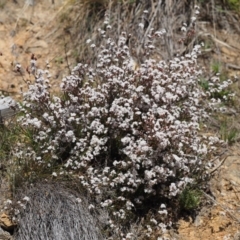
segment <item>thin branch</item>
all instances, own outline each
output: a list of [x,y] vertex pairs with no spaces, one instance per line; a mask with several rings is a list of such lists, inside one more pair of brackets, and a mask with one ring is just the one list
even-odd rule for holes
[[147,35],[148,35],[150,30],[152,27],[153,22],[156,17],[158,11],[159,11],[162,1],[160,0],[158,2],[158,3],[157,7],[152,18],[148,27],[141,41],[139,47],[138,45],[137,54],[141,53],[140,52],[140,50],[144,43]]
[[229,155],[227,156],[216,166],[207,173],[211,174],[213,173],[220,167],[221,167],[227,158],[228,157],[232,155]]
[[65,39],[65,36],[64,38],[64,44],[65,58],[67,63],[68,71],[69,69],[69,74],[71,74],[71,70],[68,57],[67,52],[67,43]]

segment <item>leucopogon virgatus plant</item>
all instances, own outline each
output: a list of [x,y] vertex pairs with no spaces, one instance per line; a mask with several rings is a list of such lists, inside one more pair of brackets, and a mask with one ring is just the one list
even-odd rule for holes
[[[116,223],[123,222],[130,217],[139,212],[143,215],[154,208],[155,214],[147,228],[147,235],[155,228],[162,230],[171,225],[171,220],[175,210],[172,204],[188,184],[206,179],[211,155],[221,141],[216,137],[203,137],[200,131],[200,123],[209,116],[210,110],[219,104],[219,100],[210,101],[211,91],[217,91],[222,83],[213,79],[214,85],[205,93],[199,84],[199,78],[202,72],[197,63],[197,59],[201,46],[195,46],[192,51],[184,56],[180,56],[168,61],[158,61],[151,58],[151,53],[155,51],[153,38],[160,41],[165,31],[152,32],[145,46],[145,59],[137,69],[133,69],[131,54],[126,42],[127,34],[123,32],[116,43],[110,38],[105,38],[101,46],[96,46],[89,41],[89,45],[92,50],[97,52],[97,58],[95,64],[90,65],[81,63],[74,67],[71,74],[63,79],[61,85],[61,96],[53,96],[50,92],[50,75],[48,71],[37,69],[35,58],[31,60],[31,71],[35,78],[35,83],[29,85],[29,89],[24,95],[24,101],[21,107],[23,114],[18,121],[31,140],[25,143],[32,152],[32,161],[43,169],[51,169],[54,176],[71,174],[78,177],[81,183],[88,191],[95,201],[95,206],[107,208],[110,214],[109,226],[116,231],[122,231]],[[24,157],[21,153],[24,144],[15,149],[14,156],[22,162]],[[126,235],[121,236],[127,240]]]

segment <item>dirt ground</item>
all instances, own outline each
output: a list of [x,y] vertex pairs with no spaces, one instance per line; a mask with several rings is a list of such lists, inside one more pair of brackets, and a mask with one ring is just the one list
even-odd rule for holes
[[[56,23],[56,18],[66,2],[59,0],[53,5],[51,0],[46,0],[34,1],[37,3],[33,6],[29,5],[23,0],[18,0],[16,4],[14,1],[5,1],[5,5],[0,10],[1,14],[0,15],[0,90],[9,92],[16,98],[21,98],[21,93],[27,86],[23,78],[28,81],[29,77],[27,72],[27,68],[30,64],[31,55],[34,54],[37,59],[38,68],[46,69],[46,61],[48,61],[50,66],[54,66],[50,69],[52,76],[52,88],[57,91],[62,77],[64,74],[67,67],[66,64],[63,47],[63,42],[59,41],[59,37],[62,33],[62,26]],[[20,63],[22,67],[21,73],[16,71],[16,64]]]
[[179,222],[179,239],[184,240],[203,240],[207,239],[222,240],[236,240],[240,239],[240,148],[239,144],[235,144],[234,147],[227,149],[225,154],[219,159],[217,159],[219,168],[217,169],[213,178],[210,183],[211,193],[211,197],[208,193],[205,197],[207,206],[203,208],[195,219],[181,220]]

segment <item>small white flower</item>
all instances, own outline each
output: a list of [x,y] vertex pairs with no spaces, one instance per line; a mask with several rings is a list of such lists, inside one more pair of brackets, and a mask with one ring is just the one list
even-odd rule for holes
[[53,171],[52,176],[57,177],[57,173],[55,171],[54,173]]
[[182,32],[186,32],[187,30],[185,26],[184,25],[181,29]]
[[25,201],[29,202],[30,200],[31,199],[27,196],[26,196],[22,199]]
[[151,222],[156,225],[158,224],[157,220],[153,218],[149,220],[151,221],[149,222]]
[[197,18],[195,17],[193,17],[191,18],[192,22],[195,22]]
[[155,47],[154,45],[148,45],[148,48],[152,50],[156,48]]
[[127,233],[126,238],[127,239],[132,239],[134,236],[134,234],[132,233]]
[[91,203],[88,207],[89,210],[94,209],[96,207],[92,204]]
[[160,208],[166,208],[166,205],[165,204],[161,204]]
[[12,201],[9,199],[7,199],[6,202],[6,204],[12,204]]
[[143,23],[139,23],[139,26],[142,30],[144,28],[144,24]]

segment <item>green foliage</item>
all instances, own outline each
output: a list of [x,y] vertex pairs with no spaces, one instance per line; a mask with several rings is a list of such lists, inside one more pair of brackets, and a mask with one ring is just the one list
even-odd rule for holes
[[238,10],[239,12],[240,8],[240,1],[238,0],[227,0],[227,4],[228,4],[231,10]]
[[59,56],[61,57],[56,57],[55,59],[55,63],[59,64],[57,65],[63,64],[64,60],[63,61],[63,57]]
[[19,183],[18,179],[16,179],[16,171],[19,165],[19,164],[14,161],[11,152],[12,154],[13,148],[14,150],[18,143],[24,141],[23,136],[21,132],[21,128],[19,126],[16,122],[10,122],[12,123],[4,124],[0,124],[0,165],[4,166],[4,167],[6,171],[5,177],[8,179],[12,192],[14,192],[16,182],[18,185]]
[[202,195],[200,190],[193,188],[192,188],[189,186],[187,186],[183,191],[180,196],[180,204],[182,209],[185,210],[193,210],[199,207],[199,205],[201,201],[201,197]]
[[[233,103],[233,97],[232,99],[233,93],[232,95],[233,91],[229,86],[233,83],[232,82],[229,78],[228,80],[228,74],[222,66],[222,63],[218,61],[213,61],[211,65],[211,67],[212,77],[208,78],[204,77],[200,77],[198,81],[203,90],[208,93],[211,97],[212,98],[221,100],[225,105],[228,105]],[[223,86],[225,87],[219,87],[219,83]]]
[[226,117],[224,117],[224,119],[222,123],[221,124],[220,129],[220,133],[221,139],[225,141],[229,144],[230,144],[230,145],[234,143],[238,135],[238,130],[235,128],[234,127],[232,128],[229,126],[231,122],[231,120]]
[[0,9],[3,9],[5,6],[7,1],[5,0],[0,0]]
[[209,81],[208,80],[204,78],[200,78],[199,80],[199,84],[203,89],[204,91],[208,91],[209,89]]
[[224,97],[226,97],[231,93],[230,90],[226,89],[223,90],[218,92],[216,92],[212,93],[212,97],[216,99],[219,99],[224,100]]
[[10,157],[9,154],[11,150],[14,145],[19,139],[19,127],[16,125],[12,126],[12,124],[8,126],[6,126],[2,124],[0,124],[0,155],[1,163],[6,162],[8,161]]
[[[220,12],[224,12],[226,8],[234,11],[239,11],[240,9],[240,1],[238,0],[225,0],[223,1],[218,1],[214,2],[215,6],[216,9]],[[198,0],[199,4],[203,5],[209,3],[209,1],[207,0]]]
[[128,2],[129,4],[133,4],[136,3],[136,0],[129,0]]
[[[224,89],[216,91],[210,91],[210,94],[211,98],[219,99],[226,104],[230,103],[231,102],[232,104],[232,99],[228,97],[232,92],[229,88],[225,88],[227,89]],[[210,88],[214,88],[217,89],[217,86],[212,86],[212,85],[208,79],[204,78],[200,78],[199,80],[199,84],[205,92],[209,92]],[[222,83],[224,82],[223,80]],[[220,78],[221,80],[221,77]]]
[[221,72],[221,63],[218,61],[214,61],[211,66],[211,71],[212,69],[213,74],[217,74]]
[[69,15],[69,13],[67,12],[65,12],[61,14],[59,18],[60,23],[62,23],[66,22],[70,20]]

